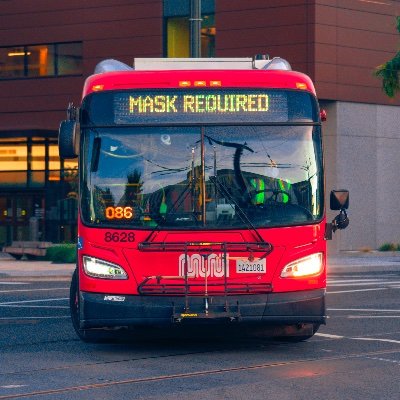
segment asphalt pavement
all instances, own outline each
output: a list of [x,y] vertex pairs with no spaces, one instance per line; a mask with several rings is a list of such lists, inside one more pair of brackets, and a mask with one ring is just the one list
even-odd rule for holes
[[[0,253],[0,279],[13,280],[23,279],[26,280],[62,280],[69,281],[75,268],[75,264],[67,263],[60,264],[42,260],[16,260],[11,256],[5,253]],[[378,266],[381,271],[395,271],[400,272],[400,252],[379,252],[375,251],[367,252],[343,252],[337,255],[328,257],[328,273],[359,272],[367,272],[371,269],[376,269]]]

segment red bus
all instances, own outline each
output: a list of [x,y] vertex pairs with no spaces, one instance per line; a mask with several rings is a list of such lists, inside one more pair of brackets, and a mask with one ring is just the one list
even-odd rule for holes
[[334,230],[347,227],[348,191],[331,191],[331,208],[341,211],[334,221],[327,223],[325,215],[321,115],[312,81],[304,74],[291,71],[290,65],[281,58],[267,59],[239,59],[135,59],[134,69],[114,60],[103,61],[85,83],[82,101],[79,108],[69,107],[67,120],[60,124],[59,145],[61,159],[79,157],[79,206],[77,267],[72,279],[70,304],[73,326],[81,340],[92,340],[102,328],[174,325],[188,326],[214,322],[222,324],[259,324],[293,341],[310,338],[325,321],[326,263],[326,241]]

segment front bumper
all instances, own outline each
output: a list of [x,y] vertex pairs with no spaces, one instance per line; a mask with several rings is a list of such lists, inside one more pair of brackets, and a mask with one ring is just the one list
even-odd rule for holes
[[252,295],[222,296],[211,296],[206,300],[201,296],[189,298],[188,309],[185,304],[185,298],[180,296],[141,296],[113,295],[85,292],[80,292],[80,320],[82,329],[105,327],[160,325],[168,325],[178,322],[183,324],[190,323],[203,323],[223,321],[248,322],[256,322],[268,325],[325,324],[326,320],[325,309],[325,289],[317,289],[319,290]]

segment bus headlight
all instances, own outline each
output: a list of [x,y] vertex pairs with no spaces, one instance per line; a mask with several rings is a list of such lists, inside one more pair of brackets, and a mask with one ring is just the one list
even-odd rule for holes
[[283,278],[292,278],[310,276],[318,275],[322,272],[324,267],[323,262],[323,253],[318,253],[302,258],[290,263],[284,267],[282,271],[280,276]]
[[111,279],[120,280],[128,279],[128,275],[123,268],[115,264],[99,259],[92,257],[87,256],[83,256],[83,264],[84,270],[86,274],[92,277],[107,279]]

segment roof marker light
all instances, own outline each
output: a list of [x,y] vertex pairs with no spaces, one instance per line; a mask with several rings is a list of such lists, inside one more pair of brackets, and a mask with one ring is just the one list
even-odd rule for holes
[[102,91],[104,89],[104,85],[100,84],[92,86],[92,91],[96,92],[97,91]]
[[195,81],[194,84],[194,86],[199,87],[203,87],[207,86],[206,81]]
[[296,82],[296,88],[299,89],[306,90],[307,88],[307,87],[306,83],[300,82]]
[[179,86],[182,87],[190,87],[191,85],[191,81],[179,81]]
[[214,81],[210,81],[210,86],[213,87],[221,87],[222,85],[221,81],[216,81],[212,80]]

